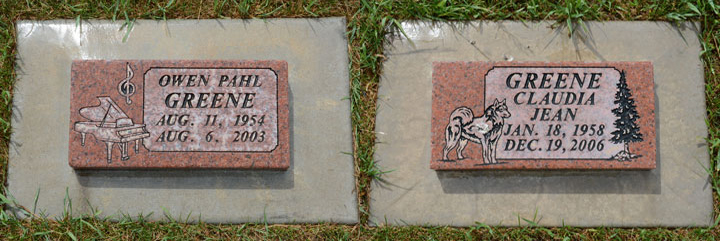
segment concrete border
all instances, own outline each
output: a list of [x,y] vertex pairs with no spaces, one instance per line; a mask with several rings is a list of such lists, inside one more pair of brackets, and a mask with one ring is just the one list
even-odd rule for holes
[[[709,165],[707,145],[704,139],[707,135],[703,67],[700,57],[699,25],[687,23],[678,26],[662,22],[586,22],[587,31],[578,25],[572,39],[563,25],[553,26],[553,22],[528,22],[502,21],[454,23],[407,22],[401,24],[408,38],[397,32],[385,49],[386,60],[380,84],[379,103],[376,126],[378,141],[375,157],[382,169],[393,171],[383,176],[384,181],[373,183],[370,206],[372,224],[407,225],[437,225],[470,226],[476,222],[505,226],[528,225],[522,218],[533,220],[544,226],[607,226],[630,227],[670,226],[677,227],[711,225],[713,212],[712,190],[705,167]],[[654,66],[658,144],[657,151],[657,168],[650,171],[435,171],[430,169],[431,78],[433,61],[651,61]]]
[[[98,21],[84,21],[78,26],[74,20],[42,21],[18,21],[17,26],[17,68],[18,78],[15,88],[8,182],[9,193],[23,205],[32,209],[36,191],[40,193],[37,209],[51,217],[58,217],[64,210],[63,201],[67,194],[73,204],[73,214],[88,214],[91,206],[102,211],[103,216],[119,217],[124,214],[132,216],[151,214],[147,220],[163,220],[166,212],[177,220],[202,221],[216,223],[262,222],[278,223],[358,222],[353,160],[352,156],[343,153],[352,151],[352,139],[349,101],[343,99],[349,95],[349,74],[345,18],[322,18],[316,19],[229,20],[209,20],[137,21],[124,43],[125,30],[120,30],[122,22]],[[290,99],[291,167],[286,171],[183,170],[109,171],[75,171],[68,165],[70,66],[73,59],[271,60],[287,60],[289,69]]]

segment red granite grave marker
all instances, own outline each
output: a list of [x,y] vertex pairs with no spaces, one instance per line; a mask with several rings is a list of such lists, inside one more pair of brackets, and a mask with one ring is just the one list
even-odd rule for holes
[[656,148],[654,90],[652,65],[648,62],[609,62],[595,63],[561,62],[555,63],[535,62],[437,62],[433,64],[432,120],[431,127],[431,168],[437,170],[512,169],[653,169],[656,165]]
[[74,168],[228,168],[251,169],[285,169],[289,167],[288,67],[286,61],[201,61],[181,60],[177,61],[157,60],[85,60],[72,62],[69,163]]

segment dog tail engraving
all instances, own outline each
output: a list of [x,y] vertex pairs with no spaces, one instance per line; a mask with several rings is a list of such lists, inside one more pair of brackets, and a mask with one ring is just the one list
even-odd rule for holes
[[[445,138],[446,144],[443,150],[443,159],[448,161],[448,153],[460,143],[457,142],[461,141],[462,128],[473,121],[474,115],[471,109],[467,107],[460,107],[455,109],[450,116],[449,124],[447,126],[445,132]],[[459,158],[462,159],[461,155]]]
[[488,164],[497,163],[495,156],[497,143],[502,134],[502,129],[506,119],[511,116],[506,104],[505,100],[499,101],[495,99],[492,105],[488,106],[485,110],[482,116],[475,117],[471,109],[463,106],[456,108],[450,115],[449,122],[444,131],[446,144],[443,150],[443,161],[453,161],[448,158],[448,154],[454,149],[456,149],[458,160],[464,159],[463,152],[469,141],[480,145],[483,149],[483,155],[482,159],[484,164]]

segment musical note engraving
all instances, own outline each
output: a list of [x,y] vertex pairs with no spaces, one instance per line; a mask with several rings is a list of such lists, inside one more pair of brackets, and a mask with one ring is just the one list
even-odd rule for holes
[[135,93],[136,89],[135,85],[131,82],[130,81],[134,75],[133,71],[128,62],[126,66],[127,68],[127,73],[126,78],[121,81],[118,86],[118,90],[120,94],[126,98],[126,102],[127,104],[131,104],[132,102],[130,98],[134,93]]

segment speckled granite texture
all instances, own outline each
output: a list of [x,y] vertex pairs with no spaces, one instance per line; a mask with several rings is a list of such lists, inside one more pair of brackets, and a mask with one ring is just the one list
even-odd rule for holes
[[[572,62],[434,62],[433,67],[432,116],[431,131],[432,145],[431,168],[437,170],[517,169],[655,169],[656,152],[655,117],[655,101],[651,62],[606,62],[594,63]],[[623,149],[622,143],[612,143],[615,117],[611,110],[618,106],[614,103],[620,71],[624,71],[639,118],[635,121],[644,141],[629,143],[630,152],[638,157],[622,162],[611,157]],[[444,159],[444,150],[448,144],[464,141],[465,137],[445,139],[454,135],[472,135],[471,123],[454,123],[452,112],[461,107],[468,107],[483,125],[490,116],[498,131],[495,137],[490,136],[490,128],[474,141],[469,139],[464,152],[464,159],[458,160],[456,155],[459,145],[452,149]],[[486,114],[486,108],[490,108],[496,99],[504,104],[510,116],[501,119],[497,113]],[[557,85],[558,73],[588,73],[583,82],[585,88],[580,88],[580,81],[573,79],[574,75],[567,76]],[[487,145],[495,143],[495,164],[484,160],[483,152]],[[539,112],[535,113],[536,107],[551,113],[543,121]],[[599,73],[598,82],[590,84],[590,73]],[[551,125],[560,126],[555,135],[548,132]],[[488,75],[491,70],[502,70],[504,74]],[[575,125],[586,127],[585,131],[575,129]],[[563,92],[574,92],[573,97],[560,97],[569,95]],[[548,73],[547,81],[543,82],[543,73]],[[543,97],[548,95],[548,103],[543,104]],[[494,137],[494,142],[479,144]],[[533,78],[523,73],[538,74]],[[486,78],[493,78],[492,83],[486,83]],[[588,130],[590,125],[594,125],[592,131]],[[557,112],[559,119],[553,119]],[[575,114],[568,117],[570,111]]]
[[[290,163],[289,144],[287,63],[283,61],[202,61],[180,60],[171,61],[133,60],[87,60],[73,62],[71,86],[69,164],[75,168],[225,168],[256,169],[287,169]],[[122,113],[128,116],[137,127],[134,129],[144,129],[147,137],[126,143],[120,142],[121,138],[131,138],[140,133],[124,134],[106,134],[102,132],[116,132],[123,127],[97,127],[104,116],[104,109],[99,109],[94,122],[81,114],[81,110],[97,108],[100,96],[109,97]],[[231,76],[221,85],[221,75],[234,73],[239,75],[244,73],[260,76],[260,87],[231,87]],[[191,71],[202,71],[208,83],[202,86],[199,78],[190,84],[189,77],[184,78],[184,86],[173,86],[171,77],[177,79]],[[117,87],[126,76],[126,63],[134,73],[130,81],[136,89],[127,99]],[[241,108],[245,99],[241,93],[253,93],[251,108]],[[199,102],[201,93],[220,93],[225,95],[218,97],[204,94],[206,102]],[[238,107],[234,107],[227,92],[238,96]],[[241,136],[247,131],[263,134],[255,134],[252,143],[248,134]],[[166,71],[168,82],[160,83],[163,73],[158,71]],[[187,96],[179,93],[192,93],[193,101],[184,101]],[[257,116],[252,123],[249,117],[243,122],[240,116]],[[113,143],[110,155],[106,155],[108,142]],[[79,131],[78,128],[90,128],[86,131]],[[261,117],[263,126],[257,123]],[[209,120],[208,115],[217,116]],[[135,150],[135,141],[139,147]],[[228,104],[232,107],[221,107]]]

